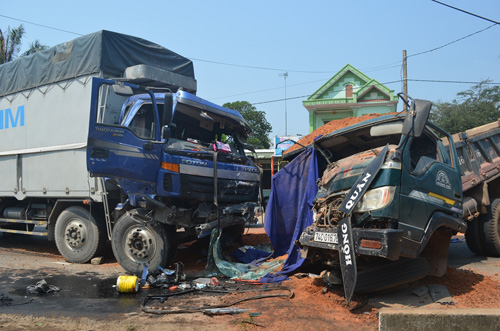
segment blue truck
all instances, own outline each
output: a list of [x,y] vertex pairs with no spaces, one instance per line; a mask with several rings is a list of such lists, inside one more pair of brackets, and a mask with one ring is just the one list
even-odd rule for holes
[[175,255],[177,244],[204,236],[214,228],[225,228],[234,236],[241,235],[246,221],[252,220],[260,189],[261,170],[244,152],[253,149],[245,142],[252,129],[237,111],[222,107],[196,96],[196,81],[191,60],[144,39],[107,31],[100,31],[0,66],[0,232],[46,237],[55,242],[60,253],[69,262],[84,263],[103,253],[109,240],[116,260],[129,273],[140,274],[146,265],[150,268],[169,265]]

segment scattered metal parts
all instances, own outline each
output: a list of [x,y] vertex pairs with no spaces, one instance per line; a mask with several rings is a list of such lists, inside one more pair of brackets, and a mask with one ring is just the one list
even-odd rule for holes
[[176,262],[175,265],[175,270],[164,269],[159,266],[157,271],[153,272],[154,273],[149,273],[146,268],[143,274],[143,278],[145,278],[148,284],[154,287],[164,287],[168,288],[174,285],[178,285],[180,281],[185,281],[186,276],[183,272],[183,268],[184,266],[182,262]]
[[320,273],[320,276],[326,284],[330,286],[333,285],[340,285],[342,284],[342,280],[340,276],[337,273],[330,271],[325,270]]
[[42,279],[34,285],[29,285],[27,288],[27,292],[31,294],[35,294],[40,295],[47,294],[52,292],[56,292],[60,290],[57,286],[52,285],[48,285],[46,281]]
[[443,305],[453,305],[456,303],[455,302],[451,295],[446,286],[437,284],[431,284],[433,285],[428,285],[429,292],[431,297],[433,301],[439,303]]
[[412,291],[412,293],[420,297],[421,297],[426,294],[429,293],[429,288],[426,286],[422,286]]
[[25,302],[15,304],[13,303],[13,299],[7,296],[4,296],[4,294],[0,294],[0,307],[3,306],[17,306],[31,303],[34,300],[32,299],[31,299]]
[[12,303],[13,299],[7,296],[4,296],[4,294],[0,294],[0,306],[8,306],[12,305]]
[[209,315],[233,315],[240,314],[244,312],[251,310],[249,309],[242,309],[235,307],[231,308],[223,308],[205,309],[203,312],[204,314]]

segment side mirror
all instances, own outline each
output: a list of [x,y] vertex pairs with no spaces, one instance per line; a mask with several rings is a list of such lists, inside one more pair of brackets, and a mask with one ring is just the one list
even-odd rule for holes
[[164,102],[163,113],[162,124],[164,125],[168,125],[170,124],[172,120],[173,106],[173,98],[172,93],[165,93]]
[[117,82],[116,84],[112,85],[112,88],[115,94],[122,96],[129,96],[133,95],[133,91],[131,87],[127,85],[125,85],[121,82]]
[[430,101],[426,100],[414,99],[411,105],[404,121],[403,126],[402,133],[409,136],[420,137],[427,123],[430,112],[432,105]]
[[246,143],[242,143],[242,146],[243,148],[252,152],[255,153],[255,149],[254,146]]
[[164,125],[161,132],[162,138],[163,139],[166,141],[168,141],[171,135],[171,132],[170,127],[169,127],[166,125]]

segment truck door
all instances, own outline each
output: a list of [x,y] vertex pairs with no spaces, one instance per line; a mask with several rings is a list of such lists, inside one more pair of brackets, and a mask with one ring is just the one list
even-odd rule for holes
[[401,182],[400,209],[400,226],[404,231],[405,236],[416,241],[421,240],[428,222],[434,212],[441,211],[450,214],[461,210],[462,187],[459,171],[452,166],[449,155],[445,154],[444,148],[438,148],[438,139],[425,133],[418,137],[412,137],[409,141],[409,147],[405,148],[403,155],[403,168]]
[[[87,153],[87,168],[92,176],[99,176],[112,178],[119,182],[126,180],[143,183],[133,189],[138,193],[153,193],[147,191],[156,181],[158,170],[160,166],[161,148],[159,128],[159,120],[153,96],[152,94],[150,102],[139,107],[132,100],[131,95],[123,92],[118,92],[113,87],[113,82],[94,78],[92,92],[92,98]],[[124,117],[124,113],[129,115]]]

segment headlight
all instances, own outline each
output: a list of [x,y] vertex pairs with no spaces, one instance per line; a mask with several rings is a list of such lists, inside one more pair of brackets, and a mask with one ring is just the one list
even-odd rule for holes
[[354,212],[363,212],[376,210],[384,207],[391,203],[394,197],[395,190],[395,186],[385,186],[381,187],[367,191],[361,200],[360,200],[355,209]]

